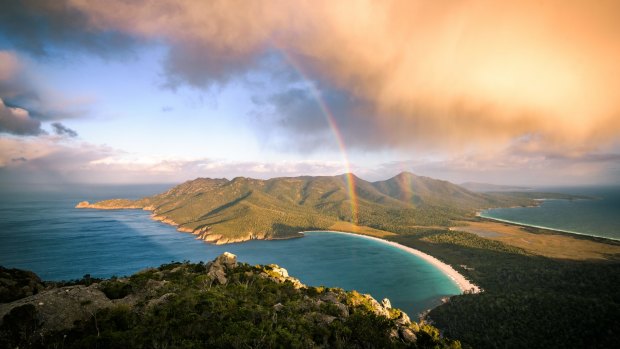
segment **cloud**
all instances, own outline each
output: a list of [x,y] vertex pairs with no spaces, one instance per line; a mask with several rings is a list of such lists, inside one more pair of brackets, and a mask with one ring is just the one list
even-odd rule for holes
[[[149,156],[127,152],[105,146],[95,145],[72,138],[44,135],[39,137],[18,137],[10,136],[0,137],[0,187],[32,183],[46,184],[75,183],[178,183],[199,177],[232,178],[240,176],[264,179],[283,176],[316,175],[337,175],[346,172],[347,168],[339,161],[314,161],[310,160],[265,162],[257,161],[236,161],[207,158],[187,159]],[[363,162],[351,165],[353,172],[367,180],[383,180],[404,171],[452,181],[458,183],[469,181],[531,186],[535,185],[606,184],[617,184],[620,165],[620,152],[610,153],[585,153],[579,156],[563,157],[554,154],[524,153],[515,152],[513,148],[500,149],[494,154],[476,154],[456,155],[447,158],[419,157],[404,161],[394,161],[372,166]]]
[[54,133],[60,136],[75,137],[79,136],[77,132],[65,126],[58,122],[51,123]]
[[[283,90],[261,96],[254,96],[253,102],[255,109],[253,114],[256,118],[256,127],[261,130],[260,135],[264,143],[286,150],[293,150],[306,153],[331,148],[338,147],[341,139],[350,147],[365,149],[375,149],[391,146],[390,141],[383,134],[386,130],[378,121],[371,105],[343,91],[324,88],[320,91],[316,88],[305,83],[296,83]],[[292,145],[289,139],[294,139]],[[283,132],[286,136],[281,138]]]
[[599,153],[595,152],[569,155],[564,155],[552,152],[522,152],[512,146],[493,153],[481,153],[454,154],[448,157],[435,158],[431,157],[415,158],[408,160],[387,162],[362,174],[370,178],[381,178],[387,173],[397,173],[403,171],[409,171],[417,174],[451,181],[455,183],[461,183],[470,181],[495,184],[537,186],[571,186],[577,183],[584,185],[616,185],[620,179],[620,152],[614,153]]
[[0,50],[0,97],[4,100],[5,104],[27,110],[31,118],[41,121],[58,120],[76,117],[84,114],[84,104],[88,102],[75,97],[68,99],[63,96],[59,96],[57,92],[42,85],[39,78],[31,74],[31,61],[23,56],[13,51]]
[[6,106],[0,97],[0,132],[8,133],[18,135],[37,135],[44,134],[44,132],[41,128],[41,122],[32,118],[26,110],[19,108],[15,108]]
[[34,99],[38,99],[38,94],[33,91],[27,77],[25,75],[25,69],[23,64],[16,53],[11,51],[0,50],[0,97],[7,99]]
[[66,1],[24,0],[5,0],[0,13],[0,32],[9,33],[8,38],[15,48],[38,57],[49,58],[63,53],[59,48],[68,49],[69,52],[76,50],[86,50],[104,57],[117,56],[128,50],[136,43],[131,37],[120,32],[112,30],[104,31],[91,29],[88,24],[88,15],[74,8]]
[[335,175],[345,172],[344,166],[339,162],[301,160],[297,161],[264,162],[254,161],[233,161],[207,158],[191,159],[156,157],[131,153],[70,138],[45,135],[40,137],[0,137],[0,188],[18,184],[36,183],[41,184],[82,183],[178,183],[199,177],[219,178],[224,177],[231,179],[238,176],[258,178],[269,178],[279,176],[319,175]]
[[[527,134],[537,134],[545,148],[591,150],[607,146],[620,136],[620,43],[617,39],[620,32],[620,2],[612,0],[566,2],[562,0],[487,1],[483,0],[438,2],[419,1],[357,2],[309,1],[157,1],[105,1],[66,0],[55,2],[41,1],[11,2],[4,28],[16,45],[32,52],[46,52],[46,42],[97,50],[101,47],[123,47],[126,41],[120,39],[167,43],[170,52],[162,65],[170,87],[182,84],[205,87],[221,84],[257,68],[258,61],[274,53],[327,91],[340,91],[364,107],[361,112],[348,110],[336,113],[347,143],[361,147],[383,146],[401,148],[442,149],[446,152],[476,149],[482,152]],[[320,124],[315,120],[302,120],[298,115],[284,114],[277,122],[293,131],[302,124]],[[287,113],[285,106],[274,100],[275,108]],[[328,101],[328,107],[338,110],[338,101]],[[322,118],[314,112],[307,112],[307,118]],[[35,26],[33,18],[44,22]],[[29,30],[20,22],[33,25]]]

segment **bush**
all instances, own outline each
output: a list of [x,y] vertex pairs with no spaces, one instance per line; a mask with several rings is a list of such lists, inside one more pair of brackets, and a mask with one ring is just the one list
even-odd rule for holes
[[116,280],[112,281],[104,282],[102,286],[101,290],[110,300],[121,299],[132,293],[132,286],[126,283]]

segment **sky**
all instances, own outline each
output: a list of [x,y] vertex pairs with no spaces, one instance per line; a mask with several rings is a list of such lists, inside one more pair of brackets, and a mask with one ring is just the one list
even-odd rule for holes
[[0,186],[87,183],[177,183],[199,177],[244,177],[262,178],[305,175],[335,175],[350,171],[367,180],[383,180],[405,171],[459,183],[478,182],[535,186],[620,184],[620,0],[397,1],[168,1],[4,0],[0,12]]

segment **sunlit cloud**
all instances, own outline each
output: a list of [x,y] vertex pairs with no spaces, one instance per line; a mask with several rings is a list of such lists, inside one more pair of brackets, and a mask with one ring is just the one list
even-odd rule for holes
[[390,146],[413,145],[453,148],[468,144],[484,148],[526,133],[538,133],[549,147],[595,147],[607,144],[620,134],[620,82],[619,77],[620,45],[617,39],[620,26],[614,15],[620,12],[618,1],[598,1],[594,7],[590,2],[540,1],[497,2],[487,1],[445,2],[406,1],[384,2],[359,1],[354,3],[326,1],[277,2],[239,1],[222,2],[166,1],[154,3],[110,1],[104,3],[70,0],[68,6],[82,14],[88,30],[95,32],[122,32],[144,40],[164,39],[171,47],[165,67],[172,84],[185,83],[200,86],[226,81],[229,76],[251,70],[260,56],[274,50],[284,52],[303,66],[312,76],[369,103],[373,108],[379,133]]
[[189,159],[152,156],[132,153],[104,146],[99,146],[61,136],[46,135],[39,137],[0,137],[0,177],[2,184],[10,186],[15,180],[20,181],[28,180],[34,182],[44,184],[59,182],[65,183],[178,183],[198,177],[229,178],[239,176],[265,179],[278,176],[323,175],[336,175],[344,172],[344,167],[340,162],[300,161],[262,162],[235,161],[215,159]]
[[596,185],[616,183],[620,180],[620,152],[612,153],[584,153],[576,155],[564,155],[553,152],[524,152],[517,147],[509,147],[493,153],[484,153],[456,154],[452,156],[433,159],[415,159],[387,162],[371,170],[367,174],[368,178],[379,178],[386,173],[397,173],[401,171],[410,171],[420,175],[448,180],[455,183],[476,182],[509,185],[542,186],[574,185],[576,183],[587,185]]
[[[437,175],[455,173],[474,176],[484,171],[521,181],[509,171],[527,171],[529,180],[544,181],[544,176],[558,169],[570,170],[576,181],[590,176],[612,182],[620,132],[620,20],[620,2],[612,0],[589,1],[537,0],[509,1],[336,1],[133,1],[113,0],[102,2],[79,0],[47,1],[10,1],[9,10],[0,15],[0,26],[15,49],[36,59],[75,49],[113,59],[153,42],[165,49],[160,68],[165,87],[175,89],[184,86],[210,91],[240,79],[256,91],[254,115],[256,137],[267,148],[289,153],[308,153],[339,148],[336,133],[342,136],[347,150],[361,153],[390,150],[417,154],[413,167]],[[27,110],[32,120],[47,120],[33,106],[12,104],[18,91],[38,91],[18,77],[24,65],[13,53],[0,54],[5,63],[0,70],[0,97],[13,96],[10,106]],[[168,157],[151,166],[152,173],[173,173],[178,170],[198,173],[204,162]],[[255,175],[296,173],[276,164],[223,165],[230,174],[242,170]],[[98,159],[90,165],[131,171],[132,164]],[[335,123],[328,123],[320,104],[325,103]],[[390,169],[360,168],[369,174]],[[264,81],[251,80],[258,74]],[[161,111],[172,111],[167,105]]]

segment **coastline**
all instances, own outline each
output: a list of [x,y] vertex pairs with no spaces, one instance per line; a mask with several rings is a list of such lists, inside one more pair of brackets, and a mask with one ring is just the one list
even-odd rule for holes
[[[421,258],[438,269],[445,275],[453,281],[461,291],[461,293],[480,293],[482,289],[468,280],[461,274],[449,265],[430,255],[423,252],[395,242],[372,236],[350,232],[327,230],[320,230],[314,232],[325,232],[351,235],[372,240],[392,246]],[[252,234],[242,237],[234,239],[222,239],[222,235],[211,235],[206,231],[202,229],[196,229],[192,230],[184,228],[175,222],[167,218],[151,213],[150,219],[176,227],[177,231],[197,235],[196,239],[203,240],[206,242],[218,245],[243,242],[256,239],[267,240],[279,240],[297,238],[297,236],[292,236],[273,238],[268,239],[263,236],[256,236]],[[75,208],[106,209],[140,209],[153,212],[152,206],[141,206],[129,205],[113,207],[109,207],[101,206],[84,201],[79,203]],[[303,237],[304,232],[300,232],[299,237]]]
[[[308,232],[324,232],[340,234],[346,234],[376,241],[381,243],[386,244],[404,251],[416,256],[424,260],[438,269],[455,283],[461,291],[462,294],[469,293],[478,293],[482,292],[482,289],[468,280],[461,274],[449,265],[430,255],[415,249],[395,242],[371,236],[353,233],[337,231],[321,230],[319,231],[305,231]],[[303,234],[306,232],[301,232],[299,233]]]
[[555,233],[572,236],[576,238],[585,238],[597,241],[611,241],[612,243],[616,243],[620,242],[620,239],[616,239],[611,237],[601,236],[589,234],[549,227],[519,222],[503,219],[485,216],[482,215],[482,211],[478,211],[475,216],[479,218],[488,220],[512,225],[520,227],[526,227],[540,229]]

